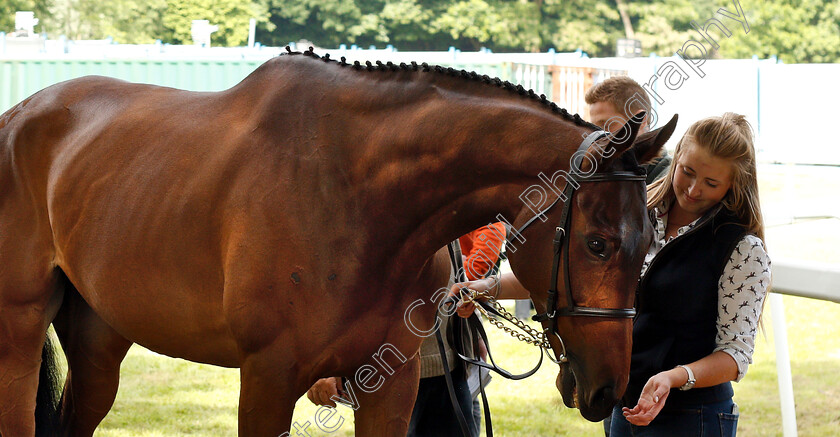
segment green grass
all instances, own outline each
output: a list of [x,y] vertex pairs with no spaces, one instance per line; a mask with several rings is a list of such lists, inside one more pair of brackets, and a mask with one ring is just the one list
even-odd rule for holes
[[[236,409],[238,393],[238,371],[193,363],[158,355],[134,345],[122,366],[122,381],[116,404],[95,435],[103,437],[212,436],[236,435]],[[831,436],[840,427],[840,305],[785,295],[784,300],[793,370],[799,436]],[[583,420],[576,411],[565,408],[554,385],[556,366],[548,364],[532,377],[523,381],[508,381],[496,376],[488,387],[496,434],[500,436],[602,436],[600,425]],[[768,311],[765,318],[766,336],[759,337],[753,363],[746,378],[735,386],[737,403],[741,406],[740,436],[781,436],[781,421],[773,339],[772,316]],[[513,371],[523,371],[536,361],[535,351],[495,331],[490,331],[492,346],[501,364]],[[322,433],[313,425],[310,429],[312,435],[353,436],[352,409],[339,405],[338,412],[345,421],[336,433]],[[311,421],[316,409],[303,397],[298,403],[294,419],[300,423]]]
[[[798,423],[799,436],[834,436],[840,428],[840,356],[840,305],[811,299],[784,296],[784,304]],[[772,436],[781,434],[781,424],[775,354],[772,325],[773,312],[768,312],[764,321],[768,336],[758,338],[754,363],[744,380],[736,385],[736,401],[741,406],[742,416],[740,427],[745,435]]]
[[[237,428],[238,371],[197,364],[161,356],[134,345],[123,364],[120,390],[114,407],[95,434],[100,437],[233,436]],[[799,436],[836,436],[840,425],[840,305],[811,299],[785,296],[784,301],[792,366]],[[523,381],[508,381],[496,375],[488,388],[496,436],[603,436],[601,425],[583,420],[576,411],[565,408],[554,385],[556,366],[546,363],[537,374]],[[766,335],[758,337],[754,362],[744,380],[735,385],[735,399],[741,408],[739,434],[745,436],[781,436],[782,430],[771,313],[768,304],[764,319]],[[792,214],[801,209],[798,205],[835,207],[837,180],[826,171],[773,166],[760,169],[763,207],[790,208]],[[823,220],[768,228],[767,241],[771,256],[834,262],[840,262],[840,220]],[[529,368],[536,360],[535,351],[488,328],[494,353],[502,365],[515,372]],[[328,434],[310,426],[311,435],[353,436],[353,410],[339,405],[338,412],[345,421],[337,432]],[[312,421],[316,408],[303,398],[298,401],[294,421]]]

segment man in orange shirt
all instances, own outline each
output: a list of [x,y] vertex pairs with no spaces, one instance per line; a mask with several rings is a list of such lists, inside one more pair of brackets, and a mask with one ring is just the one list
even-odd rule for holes
[[499,259],[500,252],[506,235],[505,223],[499,222],[478,229],[458,238],[463,256],[464,266],[468,280],[473,280],[483,278],[495,266]]

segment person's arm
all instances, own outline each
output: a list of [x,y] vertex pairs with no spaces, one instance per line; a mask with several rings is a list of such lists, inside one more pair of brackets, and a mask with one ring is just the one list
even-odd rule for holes
[[498,290],[495,295],[497,299],[530,299],[530,293],[519,281],[513,273],[507,273],[499,276],[500,281],[498,286]]
[[[530,299],[530,294],[512,273],[507,273],[499,276],[495,276],[483,279],[454,284],[451,289],[451,294],[455,295],[459,294],[461,289],[465,288],[473,290],[480,293],[485,292],[497,299]],[[461,300],[457,311],[460,317],[469,317],[475,309],[475,303]],[[479,300],[487,300],[480,297]]]
[[746,235],[733,252],[720,280],[719,307],[717,324],[716,351],[722,351],[732,356],[738,367],[738,375],[734,381],[740,381],[744,376],[752,359],[759,322],[771,278],[770,268],[771,262],[760,239],[752,235]]
[[[749,234],[743,238],[732,252],[719,281],[716,347],[713,353],[693,363],[684,364],[693,371],[696,380],[694,388],[708,387],[731,381],[739,381],[745,374],[754,350],[754,342],[765,296],[770,282],[770,261],[760,239]],[[688,374],[685,369],[679,367],[656,374],[646,383],[638,404],[632,409],[624,408],[624,415],[630,423],[640,426],[646,425],[655,418],[663,406],[671,389],[683,386],[688,381]]]
[[[683,367],[676,368],[661,372],[650,378],[643,389],[636,407],[631,408],[623,407],[623,414],[630,423],[637,426],[646,426],[655,418],[664,406],[671,389],[683,386],[688,380],[688,373]],[[738,374],[738,367],[734,359],[728,353],[717,351],[697,361],[686,365],[691,368],[696,380],[694,387],[697,388],[714,386],[726,382],[734,380]]]
[[451,289],[452,294],[456,294],[463,288],[471,289],[480,293],[486,292],[497,299],[530,299],[530,292],[520,283],[513,273],[506,273],[499,275],[477,280],[454,284]]
[[499,222],[485,226],[468,234],[472,244],[469,253],[464,253],[464,267],[468,279],[473,280],[483,278],[497,262],[499,258],[501,247],[503,246],[505,237],[505,230],[504,223]]

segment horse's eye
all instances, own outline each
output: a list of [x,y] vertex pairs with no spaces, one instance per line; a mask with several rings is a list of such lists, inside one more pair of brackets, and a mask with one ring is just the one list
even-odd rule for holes
[[594,253],[602,257],[606,248],[605,241],[601,238],[595,238],[590,240],[589,240],[587,244],[589,249]]

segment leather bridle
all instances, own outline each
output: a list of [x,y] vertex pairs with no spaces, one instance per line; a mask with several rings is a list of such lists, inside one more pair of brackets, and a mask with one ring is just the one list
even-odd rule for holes
[[[634,171],[618,171],[607,173],[598,173],[587,176],[575,173],[572,165],[571,180],[567,180],[562,196],[558,196],[552,204],[525,223],[520,229],[512,231],[512,235],[506,239],[508,243],[520,237],[521,233],[540,217],[546,214],[562,199],[566,199],[553,241],[554,253],[550,286],[547,297],[546,312],[535,315],[532,319],[542,323],[546,334],[553,334],[560,342],[563,354],[553,361],[562,363],[567,361],[565,345],[557,330],[558,317],[634,318],[636,314],[635,308],[606,308],[579,306],[575,304],[570,281],[569,244],[564,244],[567,232],[571,226],[571,207],[574,195],[580,183],[595,182],[622,181],[644,182],[646,178],[645,170],[640,166]],[[560,264],[564,268],[564,283],[566,291],[566,306],[558,309],[557,304],[559,294],[557,287]],[[578,148],[578,152],[585,152],[596,141],[611,134],[604,131],[596,131],[589,135]]]

